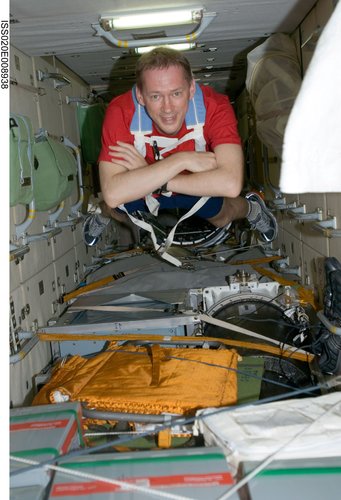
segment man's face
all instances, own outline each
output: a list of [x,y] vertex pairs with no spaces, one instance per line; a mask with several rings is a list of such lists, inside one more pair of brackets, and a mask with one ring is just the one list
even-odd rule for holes
[[138,100],[146,109],[154,123],[158,131],[166,135],[176,135],[180,130],[183,124],[188,107],[188,103],[195,93],[195,82],[189,83],[185,78],[183,68],[175,65],[168,68],[146,70],[143,74],[143,89],[136,90]]

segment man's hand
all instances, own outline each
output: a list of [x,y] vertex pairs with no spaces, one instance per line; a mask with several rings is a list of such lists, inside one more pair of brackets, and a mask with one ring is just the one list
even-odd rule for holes
[[145,158],[141,155],[133,145],[119,141],[117,141],[117,146],[109,146],[109,155],[113,157],[112,162],[125,168],[128,170],[132,170],[137,169],[143,167],[147,165]]
[[174,153],[173,157],[178,157],[179,161],[184,165],[185,169],[190,172],[195,173],[210,171],[217,169],[218,167],[216,159],[216,155],[212,152],[203,152],[189,151],[187,152],[180,152]]
[[190,171],[194,175],[183,175],[181,172],[169,180],[167,187],[170,191],[182,194],[198,196],[211,196],[234,197],[238,196],[242,188],[243,176],[243,159],[242,150],[240,146],[236,144],[222,144],[214,147],[214,153],[210,152],[187,152],[176,153],[172,156],[183,155],[188,155],[181,158],[181,164],[185,165],[185,169]]

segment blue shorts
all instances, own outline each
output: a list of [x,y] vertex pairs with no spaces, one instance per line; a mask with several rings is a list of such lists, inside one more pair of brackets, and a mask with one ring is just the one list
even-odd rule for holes
[[[160,209],[185,209],[189,210],[201,197],[178,194],[170,197],[164,196],[157,197],[160,204]],[[212,218],[220,212],[223,204],[223,197],[211,197],[195,214],[195,215],[205,219]],[[138,210],[144,212],[149,212],[149,211],[144,199],[140,199],[125,204],[125,207],[129,213],[131,213]]]

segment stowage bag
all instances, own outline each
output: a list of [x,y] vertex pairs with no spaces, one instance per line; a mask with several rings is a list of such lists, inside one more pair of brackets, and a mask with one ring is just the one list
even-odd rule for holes
[[9,122],[10,162],[10,205],[14,206],[18,204],[27,204],[31,202],[33,198],[33,183],[32,178],[33,172],[34,150],[34,137],[32,125],[28,117],[21,115],[11,113]]
[[34,156],[34,173],[33,180],[35,205],[36,211],[45,211],[51,209],[70,196],[76,184],[77,165],[76,160],[70,150],[61,143],[47,136],[36,141]]

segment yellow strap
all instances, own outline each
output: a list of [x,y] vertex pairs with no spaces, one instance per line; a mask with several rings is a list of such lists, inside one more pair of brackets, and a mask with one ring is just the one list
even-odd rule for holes
[[161,363],[161,349],[159,345],[148,345],[147,350],[151,358],[151,367],[152,369],[150,387],[154,387],[158,386],[160,381]]
[[118,275],[114,275],[106,277],[84,286],[71,292],[64,295],[63,297],[63,301],[64,303],[83,294],[97,289],[109,283],[113,282],[122,277],[126,274],[124,273],[119,273]]
[[[136,334],[131,334],[113,335],[109,334],[97,335],[93,333],[64,334],[57,333],[53,334],[38,333],[40,340],[45,341],[97,340],[109,340],[115,342],[124,341],[145,340],[153,341],[158,340],[162,342],[167,342],[171,341],[175,342],[179,342],[179,340],[186,340],[186,344],[190,344],[199,340],[198,338],[184,337],[179,337],[177,336],[171,337],[160,335]],[[220,342],[225,345],[232,347],[259,350],[284,357],[310,363],[316,357],[310,353],[306,355],[290,351],[284,351],[278,347],[260,343],[255,343],[230,339],[217,338],[211,337],[200,337],[200,341],[215,342]]]
[[318,305],[316,302],[313,291],[303,287],[294,281],[288,280],[276,274],[268,269],[263,268],[258,266],[253,266],[254,270],[262,275],[269,277],[284,286],[292,286],[296,288],[299,296],[299,298],[302,304],[310,304],[316,310],[318,309]]
[[105,254],[102,258],[108,259],[106,258],[111,258],[124,256],[126,255],[127,257],[136,255],[140,254],[145,253],[145,249],[138,248],[133,250],[127,250],[122,252],[114,253],[116,252]]
[[258,264],[271,262],[276,260],[283,259],[283,257],[281,256],[267,256],[269,257],[264,257],[260,258],[245,260],[238,260],[233,262],[229,262],[229,264],[233,265],[237,265],[248,264],[253,265]]
[[253,266],[254,270],[262,275],[269,277],[284,286],[297,286],[297,282],[290,280],[288,280],[277,274],[273,272],[268,269],[257,266]]
[[95,281],[89,284],[79,288],[63,296],[63,303],[67,302],[72,299],[92,291],[97,290],[104,286],[110,283],[113,283],[119,279],[144,269],[147,267],[138,267],[125,272],[118,272],[117,274],[111,275]]
[[161,430],[158,434],[158,447],[161,448],[170,448],[171,446],[172,437],[171,434],[171,428]]

